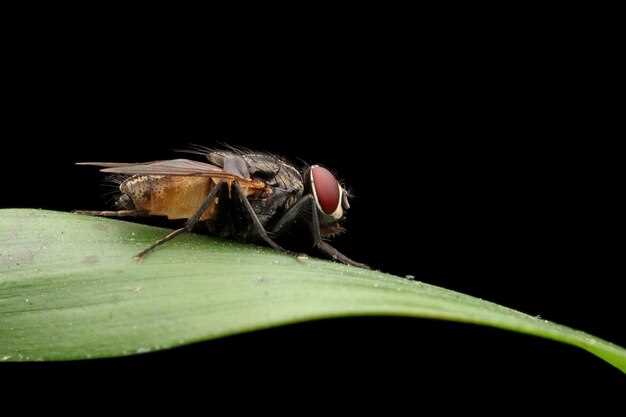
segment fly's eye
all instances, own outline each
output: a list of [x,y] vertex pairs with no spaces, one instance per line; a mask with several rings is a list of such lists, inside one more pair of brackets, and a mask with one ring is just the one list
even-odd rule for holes
[[336,219],[340,219],[343,214],[341,205],[342,199],[342,190],[338,182],[330,171],[320,166],[315,165],[310,168],[310,179],[313,191],[318,207],[323,213]]

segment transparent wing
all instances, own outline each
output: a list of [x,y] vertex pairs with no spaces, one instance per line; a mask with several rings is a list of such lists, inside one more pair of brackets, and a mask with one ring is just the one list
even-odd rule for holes
[[167,160],[142,163],[125,163],[103,162],[85,162],[77,163],[77,165],[85,165],[101,167],[101,172],[134,175],[162,175],[185,176],[201,176],[227,178],[241,178],[237,176],[226,172],[220,167],[210,164],[202,162],[184,159],[175,159],[173,160]]

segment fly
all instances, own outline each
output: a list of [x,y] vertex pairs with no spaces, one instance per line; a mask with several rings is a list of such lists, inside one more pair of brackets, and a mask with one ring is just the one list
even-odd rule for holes
[[136,255],[139,261],[157,247],[183,233],[204,228],[209,233],[248,242],[262,242],[279,251],[295,255],[297,254],[276,243],[291,234],[304,232],[309,235],[312,246],[331,258],[349,265],[367,268],[364,264],[353,261],[329,244],[325,240],[345,231],[341,224],[349,207],[348,192],[328,169],[318,165],[314,165],[299,169],[282,158],[269,154],[231,148],[219,150],[197,146],[188,152],[205,157],[207,162],[179,159],[139,163],[82,162],[77,164],[101,167],[100,172],[124,176],[119,186],[120,194],[115,201],[116,211],[77,211],[75,213],[109,217],[131,217],[164,216],[171,220],[184,219],[186,225],[173,231]]

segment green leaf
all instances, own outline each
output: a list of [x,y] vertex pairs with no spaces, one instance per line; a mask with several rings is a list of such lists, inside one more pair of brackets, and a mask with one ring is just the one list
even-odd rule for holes
[[180,236],[139,263],[131,257],[165,233],[164,229],[115,220],[40,210],[0,210],[0,361],[64,360],[120,356],[151,351],[284,324],[324,318],[371,315],[428,318],[479,324],[548,338],[585,349],[626,372],[626,350],[594,336],[479,299],[431,285],[315,259],[299,260],[265,248],[191,234]]

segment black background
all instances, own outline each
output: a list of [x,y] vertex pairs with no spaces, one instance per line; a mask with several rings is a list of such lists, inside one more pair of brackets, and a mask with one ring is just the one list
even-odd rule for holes
[[[152,44],[117,40],[111,49],[107,35],[81,40],[72,34],[26,39],[28,47],[11,51],[11,77],[7,78],[1,154],[3,186],[0,207],[31,207],[61,210],[104,208],[99,175],[92,169],[72,166],[80,160],[142,161],[173,157],[172,150],[190,143],[213,145],[221,141],[332,167],[354,192],[348,221],[349,233],[336,240],[336,246],[349,256],[381,270],[453,289],[589,332],[624,346],[622,291],[623,268],[614,239],[620,237],[622,185],[616,175],[615,148],[604,141],[603,118],[598,114],[597,77],[583,74],[567,51],[521,37],[501,39],[480,31],[410,33],[398,28],[384,36],[343,34],[339,39],[308,37],[287,44],[244,38],[236,49],[225,45],[196,49],[158,39]],[[19,373],[48,367],[65,375],[105,374],[114,376],[126,369],[137,375],[195,372],[237,384],[254,374],[255,382],[270,376],[287,381],[320,377],[335,385],[388,386],[400,376],[443,385],[460,380],[496,385],[527,381],[535,387],[563,384],[578,387],[623,383],[623,376],[617,370],[581,350],[540,339],[466,325],[416,320],[363,318],[296,325],[133,358],[48,365],[8,366]],[[402,381],[394,389],[409,388]]]

